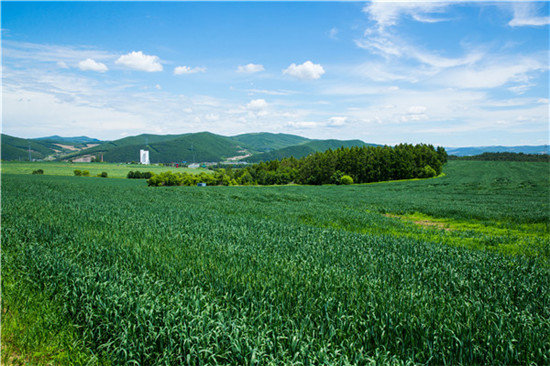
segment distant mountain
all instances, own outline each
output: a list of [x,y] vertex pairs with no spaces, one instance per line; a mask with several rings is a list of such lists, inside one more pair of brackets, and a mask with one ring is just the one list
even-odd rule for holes
[[[79,152],[88,147],[88,144],[100,144],[102,141],[85,137],[67,138],[56,136],[32,139],[25,139],[3,134],[1,136],[1,158],[4,160],[16,160],[29,161],[29,147],[32,160],[41,160],[48,159],[52,160],[75,151]],[[79,138],[82,142],[78,142]]]
[[485,152],[508,152],[530,154],[549,154],[550,150],[548,145],[540,145],[538,146],[496,146],[474,147],[446,147],[445,149],[449,155],[462,156],[468,156],[479,155]]
[[56,143],[67,144],[65,143],[72,144],[87,144],[100,143],[103,141],[85,136],[71,137],[63,137],[56,135],[51,136],[32,139],[38,141],[44,141]]
[[185,162],[217,162],[241,154],[241,149],[238,142],[226,137],[206,132],[176,135],[158,135],[146,134],[129,137],[113,141],[106,142],[96,147],[80,152],[68,155],[64,158],[77,158],[83,155],[92,155],[96,156],[103,155],[103,160],[107,162],[124,162],[139,161],[139,149],[149,150],[149,158],[152,163]]
[[[127,137],[112,141],[102,141],[84,136],[72,137],[51,136],[32,139],[25,139],[2,134],[1,152],[3,160],[29,160],[29,145],[32,160],[68,160],[103,156],[105,162],[124,162],[139,161],[139,149],[149,150],[150,162],[155,163],[182,162],[220,162],[231,158],[252,163],[290,157],[301,158],[313,153],[342,147],[363,146],[378,146],[373,144],[368,144],[360,140],[316,140],[289,134],[259,133],[250,133],[227,137],[206,132],[172,135],[161,135],[145,134]],[[549,145],[539,146],[515,146],[511,147],[499,146],[446,148],[449,155],[464,156],[478,155],[487,152],[522,152],[526,154],[549,154]]]
[[[175,135],[157,135],[145,134],[102,143],[101,145],[65,156],[65,158],[78,158],[84,155],[103,156],[103,160],[109,162],[127,162],[139,160],[139,149],[148,149],[151,163],[184,162],[217,162],[236,157],[249,162],[278,159],[292,156],[299,158],[318,151],[324,151],[330,148],[334,149],[343,146],[362,146],[367,144],[359,140],[344,141],[336,140],[313,140],[299,136],[286,134],[260,133],[244,134],[228,137],[206,132]],[[246,159],[241,157],[249,155]]]
[[298,159],[313,153],[325,151],[329,149],[337,149],[341,147],[366,146],[377,146],[373,144],[368,144],[360,140],[336,140],[333,139],[329,140],[312,140],[299,144],[271,151],[265,153],[255,154],[248,158],[244,159],[246,161],[255,163],[255,162],[275,160],[279,160],[283,158],[287,158],[292,156]]

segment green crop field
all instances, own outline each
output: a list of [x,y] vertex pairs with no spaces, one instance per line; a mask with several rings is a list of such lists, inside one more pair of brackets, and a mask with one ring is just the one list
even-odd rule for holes
[[451,161],[444,167],[444,178],[345,186],[217,187],[150,187],[142,180],[45,175],[13,174],[2,164],[2,362],[15,364],[264,365],[358,365],[380,364],[481,365],[550,365],[550,163]]
[[73,170],[88,170],[91,176],[96,176],[103,172],[107,172],[109,178],[126,178],[129,171],[142,171],[140,172],[150,171],[156,174],[167,171],[180,172],[185,172],[195,174],[209,170],[202,168],[178,168],[166,166],[131,164],[99,163],[80,163],[58,162],[25,162],[7,161],[2,163],[1,169],[2,173],[13,174],[32,174],[33,171],[40,169],[44,170],[44,175],[73,176]]

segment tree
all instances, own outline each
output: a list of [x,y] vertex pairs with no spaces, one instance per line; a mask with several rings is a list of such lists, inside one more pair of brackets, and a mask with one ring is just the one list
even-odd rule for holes
[[340,182],[343,185],[349,185],[353,184],[353,179],[349,175],[345,175],[341,177]]

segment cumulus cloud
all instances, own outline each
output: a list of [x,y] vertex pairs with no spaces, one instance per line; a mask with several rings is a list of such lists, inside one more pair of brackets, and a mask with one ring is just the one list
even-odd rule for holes
[[263,99],[256,99],[252,100],[246,105],[247,109],[254,110],[258,110],[265,109],[268,105],[268,103]]
[[[81,70],[86,71],[106,72],[108,69],[106,65],[102,63],[94,61],[93,59],[89,58],[80,62],[79,61],[78,66]],[[60,63],[57,64],[61,67],[64,67],[59,64]],[[63,63],[65,67],[67,65]]]
[[140,51],[137,52],[133,51],[133,52],[120,56],[114,63],[119,64],[135,70],[150,72],[155,72],[162,71],[163,67],[158,56],[151,55],[147,55]]
[[283,74],[289,75],[302,80],[308,80],[319,79],[325,72],[324,68],[319,64],[315,64],[310,61],[307,61],[300,65],[292,63],[287,69],[283,70]]
[[179,66],[174,68],[174,75],[191,74],[201,72],[205,72],[207,68],[203,67],[196,67],[192,68],[187,66]]
[[537,5],[533,3],[529,2],[518,2],[513,4],[513,10],[514,16],[512,20],[507,24],[512,27],[523,26],[544,26],[550,24],[550,16],[537,16]]
[[328,126],[333,127],[337,127],[344,126],[348,118],[346,117],[330,117],[329,120]]
[[264,66],[260,64],[254,64],[250,63],[250,64],[238,66],[237,72],[242,73],[255,73],[260,72],[264,70]]
[[268,106],[268,103],[263,99],[254,99],[249,102],[246,106],[246,108],[252,116],[259,117],[267,115],[267,111],[266,110]]

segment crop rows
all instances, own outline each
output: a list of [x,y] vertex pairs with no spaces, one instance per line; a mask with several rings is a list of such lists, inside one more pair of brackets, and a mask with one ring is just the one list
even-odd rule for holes
[[[77,326],[90,349],[117,364],[165,365],[182,364],[368,364],[372,363],[487,364],[548,364],[550,360],[550,268],[537,258],[471,250],[372,232],[356,232],[317,225],[334,219],[332,189],[345,189],[342,194],[358,195],[357,187],[327,187],[326,197],[316,197],[309,187],[268,188],[230,187],[178,187],[150,189],[142,181],[90,178],[4,175],[2,185],[2,266],[15,276],[13,280],[24,281],[62,307],[62,313]],[[376,227],[391,219],[365,211],[361,225]]]

